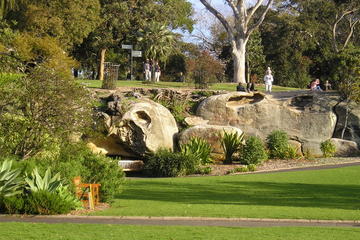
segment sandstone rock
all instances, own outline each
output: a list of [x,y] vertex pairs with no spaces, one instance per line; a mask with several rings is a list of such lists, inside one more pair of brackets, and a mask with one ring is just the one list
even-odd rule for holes
[[313,157],[322,157],[323,155],[322,150],[321,152],[320,146],[321,142],[316,140],[307,140],[302,143],[302,152],[306,155],[308,154]]
[[180,133],[179,140],[180,145],[183,144],[187,143],[193,137],[198,137],[202,138],[208,142],[212,147],[214,153],[222,153],[223,151],[220,143],[221,135],[224,131],[229,133],[232,132],[237,132],[239,135],[242,134],[242,130],[238,128],[230,126],[226,126],[206,125],[199,125],[187,129],[184,131]]
[[131,104],[128,110],[119,121],[115,121],[111,127],[109,135],[122,144],[125,148],[130,150],[137,155],[141,156],[147,153],[153,153],[161,147],[166,148],[173,149],[174,145],[174,137],[178,130],[175,120],[169,110],[163,106],[150,100],[145,99]]
[[336,115],[331,111],[336,102],[323,100],[324,96],[310,93],[310,94],[287,98],[279,100],[269,98],[261,93],[251,93],[233,92],[233,93],[211,96],[202,102],[197,110],[197,114],[203,118],[209,120],[209,124],[216,125],[228,125],[237,127],[243,130],[245,134],[258,136],[265,139],[268,134],[275,130],[282,130],[288,133],[289,138],[299,140],[299,142],[310,141],[314,139],[318,142],[331,138],[336,124]]
[[189,116],[191,117],[186,117],[184,121],[186,121],[184,122],[190,126],[205,125],[209,122],[209,121],[197,116]]
[[352,156],[356,156],[360,154],[357,143],[353,141],[350,141],[342,139],[337,138],[333,138],[332,137],[331,142],[335,144],[336,150],[335,156],[342,157]]
[[[351,141],[355,141],[360,147],[360,108],[358,104],[351,104],[350,106],[351,110],[349,114],[347,128],[344,135],[344,139]],[[345,121],[346,112],[344,103],[341,103],[335,107],[335,113],[337,114],[338,118],[338,122],[336,128],[334,132],[334,137],[337,138],[341,138],[341,133],[343,129]]]
[[89,139],[89,141],[87,145],[91,150],[93,152],[99,154],[101,154],[113,156],[136,157],[136,155],[130,151],[125,149],[123,145],[116,141],[116,139],[110,136],[109,137],[97,138],[93,139]]

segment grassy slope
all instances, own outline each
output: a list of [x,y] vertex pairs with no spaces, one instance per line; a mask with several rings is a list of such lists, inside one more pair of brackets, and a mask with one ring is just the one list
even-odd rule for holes
[[129,179],[124,193],[115,200],[112,208],[96,213],[97,215],[134,216],[192,216],[270,218],[315,219],[360,219],[360,180],[359,176],[360,166],[325,170],[266,174],[208,177],[167,178],[157,179]]
[[330,240],[344,239],[349,240],[355,240],[359,239],[360,233],[360,229],[356,228],[329,228],[293,227],[254,228],[239,228],[211,227],[157,226],[135,226],[113,225],[75,224],[43,224],[21,223],[0,223],[0,227],[1,231],[0,240],[30,240],[34,239],[69,240],[83,240],[87,239],[106,240],[115,240],[124,239],[129,240],[136,239],[154,239],[158,240],[167,239],[172,240],[205,239],[209,240],[214,239],[218,240],[222,239],[227,240],[231,239],[244,240],[250,239],[253,240],[289,240],[321,240],[325,239]]
[[[117,81],[117,86],[120,87],[132,87],[155,88],[194,88],[194,86],[187,83],[175,82],[167,82],[149,83],[145,84],[141,81]],[[220,90],[235,91],[237,83],[215,83],[217,84],[213,84],[210,88],[212,90]],[[83,84],[88,87],[93,88],[100,88],[101,86],[101,81],[97,80],[78,80],[78,82]],[[273,86],[273,91],[281,91],[298,90],[294,88],[276,86]],[[260,85],[256,88],[263,92],[264,90],[264,86]]]

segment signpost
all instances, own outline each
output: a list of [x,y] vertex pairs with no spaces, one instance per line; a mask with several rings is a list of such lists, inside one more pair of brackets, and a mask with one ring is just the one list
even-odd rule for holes
[[133,80],[133,57],[142,57],[142,51],[137,51],[133,50],[133,45],[130,45],[122,44],[122,49],[127,49],[131,51],[131,64],[130,75],[130,79]]

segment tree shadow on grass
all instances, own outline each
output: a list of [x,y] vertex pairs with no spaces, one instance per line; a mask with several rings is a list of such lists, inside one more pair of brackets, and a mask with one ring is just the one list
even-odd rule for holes
[[176,183],[156,182],[146,182],[136,183],[136,185],[126,190],[122,195],[118,196],[119,199],[140,200],[147,200],[169,202],[175,202],[187,204],[210,204],[233,205],[285,206],[290,207],[304,207],[327,208],[354,210],[360,209],[360,186],[356,185],[307,184],[297,183],[250,182],[224,181],[215,185],[209,184]]

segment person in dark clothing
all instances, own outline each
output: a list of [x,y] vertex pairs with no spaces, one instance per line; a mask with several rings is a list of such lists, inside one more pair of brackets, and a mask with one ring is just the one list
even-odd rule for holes
[[239,82],[236,88],[236,91],[245,92],[246,92],[246,90],[242,84],[242,83]]

